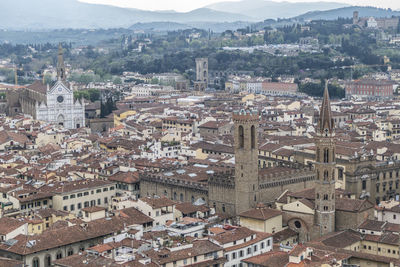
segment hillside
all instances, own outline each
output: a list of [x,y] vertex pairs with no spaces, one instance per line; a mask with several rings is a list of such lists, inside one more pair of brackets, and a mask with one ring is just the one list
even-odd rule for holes
[[227,22],[252,20],[249,16],[213,10],[206,8],[201,8],[188,12],[182,13],[171,11],[156,12],[134,9],[122,8],[105,5],[83,3],[76,0],[14,0],[12,1],[2,1],[1,5],[2,13],[0,17],[0,28],[12,30],[37,30],[67,28],[85,28],[89,29],[100,28],[109,28],[128,27],[136,23],[141,22],[166,21],[179,23],[196,22]]
[[339,17],[344,18],[352,18],[354,10],[359,12],[359,17],[371,17],[369,16],[378,17],[385,17],[400,16],[400,11],[394,11],[389,9],[385,9],[370,7],[350,6],[352,7],[346,7],[340,8],[324,11],[315,11],[309,12],[299,16],[294,17],[294,19],[307,20],[318,20],[322,19],[329,20],[333,20],[339,18]]
[[267,0],[244,0],[237,2],[222,2],[205,6],[208,8],[219,11],[223,11],[233,13],[243,14],[260,20],[282,18],[288,18],[296,16],[303,14],[307,12],[319,10],[321,11],[339,8],[349,6],[349,5],[341,3],[333,2],[300,2],[296,3],[284,2],[279,2]]

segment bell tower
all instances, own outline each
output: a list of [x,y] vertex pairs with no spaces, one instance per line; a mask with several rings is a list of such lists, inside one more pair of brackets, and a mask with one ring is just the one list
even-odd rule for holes
[[328,84],[326,83],[321,107],[319,120],[316,131],[315,143],[316,147],[316,160],[315,165],[316,171],[315,194],[315,222],[317,227],[319,227],[319,234],[322,235],[335,231],[335,168],[336,164],[335,159],[335,137],[334,124],[331,111],[328,88]]
[[60,42],[58,49],[58,53],[57,70],[57,80],[60,81],[64,81],[66,80],[66,76],[65,67],[63,56],[63,49],[61,44]]
[[257,111],[245,109],[233,113],[234,129],[234,139],[235,161],[235,209],[237,214],[255,207],[258,201],[258,195],[257,195],[259,186],[258,173],[258,133],[259,117]]

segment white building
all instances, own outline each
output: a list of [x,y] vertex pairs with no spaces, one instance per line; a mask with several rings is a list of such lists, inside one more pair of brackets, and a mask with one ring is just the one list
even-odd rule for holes
[[73,90],[67,86],[60,80],[55,83],[55,85],[46,91],[46,101],[40,103],[36,102],[36,118],[40,120],[61,125],[68,129],[73,129],[77,128],[84,127],[85,123],[85,115],[84,110],[85,110],[83,101],[78,100],[74,101]]
[[53,85],[45,84],[44,81],[36,81],[22,90],[12,94],[18,94],[18,102],[9,102],[10,109],[14,112],[20,112],[31,115],[35,119],[60,125],[68,129],[73,129],[83,127],[85,126],[85,109],[83,99],[75,100],[72,87],[66,82],[66,72],[63,57],[62,47],[60,45],[58,54],[57,73],[57,82]]
[[[241,266],[241,261],[248,258],[259,255],[266,252],[272,251],[273,245],[273,240],[272,235],[268,233],[256,232],[249,229],[245,227],[234,227],[231,229],[222,229],[217,232],[223,231],[224,232],[209,236],[209,240],[214,243],[224,248],[224,252],[227,262],[223,265],[226,267],[236,267]],[[212,228],[208,230],[212,232]]]

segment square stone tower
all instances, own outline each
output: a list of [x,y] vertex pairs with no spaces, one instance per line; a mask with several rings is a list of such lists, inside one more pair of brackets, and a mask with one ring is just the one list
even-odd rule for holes
[[233,113],[234,129],[234,139],[235,161],[235,204],[236,214],[237,214],[255,207],[259,199],[258,192],[259,188],[258,157],[258,136],[259,116],[257,111],[245,109]]
[[196,77],[195,86],[196,84],[198,85],[194,87],[199,87],[199,89],[203,89],[207,88],[209,80],[208,71],[208,58],[196,58]]

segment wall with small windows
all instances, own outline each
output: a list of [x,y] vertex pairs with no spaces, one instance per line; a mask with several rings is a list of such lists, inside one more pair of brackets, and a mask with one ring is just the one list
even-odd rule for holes
[[227,261],[224,265],[226,267],[239,267],[243,266],[242,260],[268,252],[272,251],[272,247],[273,243],[272,237],[263,238],[254,234],[252,237],[247,237],[246,240],[242,239],[235,242],[224,245],[225,251],[225,257]]
[[361,243],[360,247],[360,251],[366,253],[394,258],[399,258],[399,245],[394,242],[391,244],[387,244],[370,241],[363,240]]
[[111,204],[112,197],[114,197],[116,192],[116,183],[111,183],[98,187],[88,188],[84,188],[76,190],[55,195],[53,198],[53,208],[57,210],[62,210],[70,212],[76,215],[80,213],[81,209],[94,206],[99,206],[108,209]]
[[386,221],[390,223],[400,224],[400,212],[399,212],[383,209],[376,211],[377,219],[379,221]]

